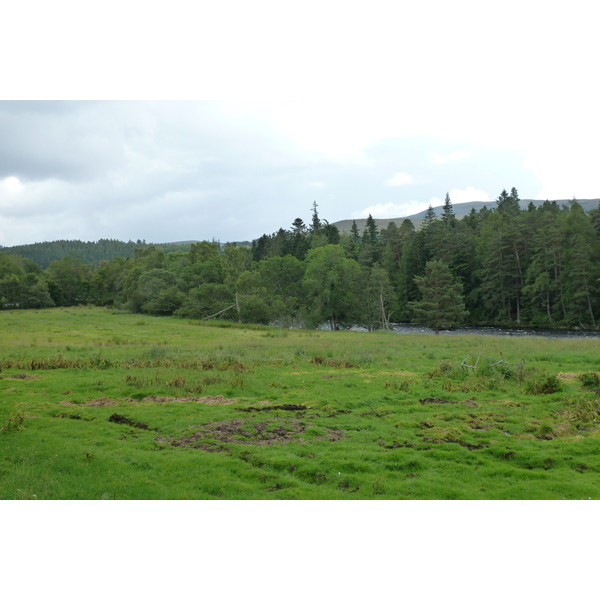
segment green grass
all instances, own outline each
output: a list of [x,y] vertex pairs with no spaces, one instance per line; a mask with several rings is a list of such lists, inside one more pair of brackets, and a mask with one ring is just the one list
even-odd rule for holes
[[[408,335],[372,333],[279,330],[262,326],[192,322],[174,318],[148,318],[97,308],[82,308],[0,312],[0,499],[564,499],[597,498],[600,481],[599,430],[600,411],[593,373],[600,371],[599,340]],[[524,358],[524,368],[488,366],[472,373],[459,368],[465,356],[472,365],[479,354],[517,364]],[[276,408],[287,405],[302,405],[306,410]],[[201,397],[203,401],[173,401]]]

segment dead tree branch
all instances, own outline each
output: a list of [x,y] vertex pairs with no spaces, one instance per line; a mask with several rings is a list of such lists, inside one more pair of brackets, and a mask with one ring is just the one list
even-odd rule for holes
[[236,308],[236,304],[234,304],[212,315],[204,317],[200,320],[208,320],[214,318],[232,308]]

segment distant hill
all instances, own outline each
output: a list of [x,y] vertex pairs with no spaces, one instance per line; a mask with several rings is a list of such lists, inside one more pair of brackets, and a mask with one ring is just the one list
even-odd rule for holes
[[[45,269],[55,260],[60,260],[72,254],[77,255],[83,263],[98,265],[102,261],[111,260],[117,257],[129,258],[134,257],[136,248],[142,249],[151,245],[166,253],[173,252],[188,252],[192,244],[197,243],[195,240],[164,243],[149,243],[140,240],[124,242],[116,240],[102,239],[94,242],[84,242],[77,240],[60,240],[49,242],[38,242],[33,244],[4,247],[0,246],[0,252],[11,255],[18,255],[31,260]],[[234,242],[239,246],[250,246],[252,242],[246,241]],[[221,250],[226,243],[218,243]]]
[[[83,263],[97,265],[104,260],[111,260],[117,257],[133,257],[137,248],[144,248],[151,245],[142,240],[125,242],[114,240],[102,239],[95,242],[84,242],[77,240],[60,240],[49,242],[40,242],[32,244],[9,247],[0,247],[0,252],[12,255],[18,255],[31,260],[45,269],[55,260],[60,260],[72,254],[77,255]],[[152,244],[159,250],[164,252],[189,251],[190,247],[189,241],[172,244]]]
[[[453,212],[459,220],[470,213],[473,208],[477,211],[481,210],[484,206],[490,210],[496,208],[496,200],[488,202],[469,202],[457,204],[453,204]],[[423,210],[421,212],[403,217],[384,219],[374,219],[379,230],[387,228],[390,222],[394,222],[399,227],[405,219],[409,219],[417,230],[420,226],[427,211]],[[366,225],[366,219],[346,219],[333,223],[341,233],[345,232],[349,233],[351,229],[353,221],[355,220],[359,231],[362,232]],[[590,199],[580,200],[576,200],[582,207],[587,212],[599,206],[600,199]],[[535,200],[521,199],[520,203],[521,209],[526,209],[530,202],[537,207],[541,206],[546,200]],[[443,204],[432,208],[438,218],[442,215]],[[553,200],[559,206],[567,204],[573,200]]]

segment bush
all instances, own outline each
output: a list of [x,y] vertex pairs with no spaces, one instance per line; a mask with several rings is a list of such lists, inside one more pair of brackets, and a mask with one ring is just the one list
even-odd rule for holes
[[25,429],[24,424],[24,415],[22,409],[15,414],[6,420],[3,426],[0,430],[3,433],[13,431],[21,431]]
[[244,323],[253,323],[267,325],[271,322],[271,309],[263,299],[257,296],[251,296],[241,302],[239,317]]
[[579,375],[579,378],[583,387],[588,388],[600,387],[600,377],[597,373],[593,372],[584,372]]
[[547,440],[553,439],[555,436],[554,428],[548,424],[540,424],[538,431],[538,436],[540,439]]
[[449,373],[452,369],[452,362],[449,360],[444,359],[439,362],[438,366],[439,370],[443,373]]
[[400,379],[397,381],[390,381],[385,383],[385,388],[388,389],[388,388],[397,391],[408,391],[410,386],[410,381],[407,379]]
[[555,375],[539,375],[525,381],[525,392],[532,395],[542,395],[552,394],[561,391],[563,388],[563,383]]
[[563,413],[567,420],[575,425],[590,424],[594,424],[600,422],[600,401],[596,398],[578,398],[574,399],[568,399],[566,402],[567,409]]

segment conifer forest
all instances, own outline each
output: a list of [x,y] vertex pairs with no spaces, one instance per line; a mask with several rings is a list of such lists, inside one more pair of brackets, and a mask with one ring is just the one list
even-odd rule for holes
[[[332,330],[358,324],[371,330],[389,328],[392,322],[417,322],[438,330],[463,325],[493,325],[550,328],[597,328],[600,317],[600,207],[586,213],[575,199],[564,207],[549,201],[540,206],[521,207],[515,187],[509,193],[503,190],[492,209],[475,210],[461,219],[456,217],[448,193],[439,219],[431,207],[418,231],[408,218],[399,226],[392,222],[382,230],[370,216],[363,231],[354,224],[350,233],[340,233],[336,226],[321,218],[315,203],[308,223],[297,217],[289,227],[248,242],[222,244],[206,241],[177,246],[102,240],[98,242],[49,242],[28,246],[0,250],[0,309],[28,309],[89,304],[151,315],[175,315],[189,319],[219,319],[293,327],[315,327],[327,324]],[[54,260],[52,252],[60,245],[70,244],[67,255]]]

